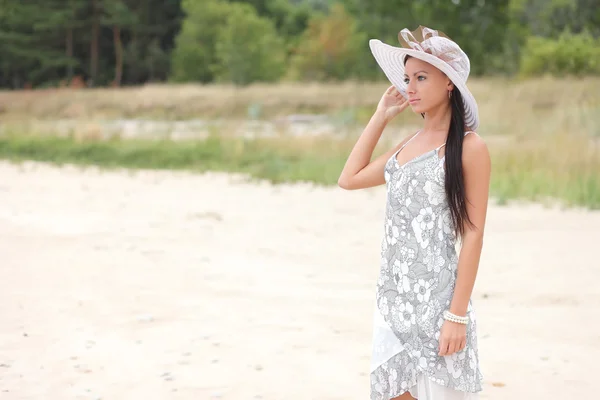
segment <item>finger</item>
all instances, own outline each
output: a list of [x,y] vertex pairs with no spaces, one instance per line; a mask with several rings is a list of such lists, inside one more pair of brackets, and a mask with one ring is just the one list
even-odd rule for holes
[[460,351],[460,346],[461,344],[460,339],[456,339],[454,343],[453,353]]
[[451,354],[455,353],[457,346],[457,344],[455,340],[451,340],[448,345],[448,355],[453,355]]
[[458,351],[462,351],[466,346],[466,339],[463,339],[461,342],[461,343],[460,347]]
[[447,353],[448,347],[448,343],[446,339],[442,338],[440,340],[439,351],[439,355],[442,356],[446,355]]
[[392,94],[394,92],[395,88],[395,87],[396,86],[392,85],[386,90],[386,94]]

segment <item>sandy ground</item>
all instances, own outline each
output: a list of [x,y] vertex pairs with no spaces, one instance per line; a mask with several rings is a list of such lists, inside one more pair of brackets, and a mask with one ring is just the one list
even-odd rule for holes
[[[239,177],[221,174],[195,175],[183,172],[102,172],[96,169],[59,168],[32,163],[17,166],[2,162],[0,166],[0,399],[270,399],[368,399],[372,310],[385,202],[383,187],[350,193],[338,188],[314,188],[310,185],[278,186],[243,183]],[[490,206],[483,254],[473,298],[478,317],[480,353],[485,382],[481,399],[591,398],[600,351],[599,282],[600,212],[548,210],[534,204],[503,207]]]

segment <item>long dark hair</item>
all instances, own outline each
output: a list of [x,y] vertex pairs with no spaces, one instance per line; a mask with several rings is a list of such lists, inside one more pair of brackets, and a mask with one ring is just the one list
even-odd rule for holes
[[[450,103],[451,105],[451,120],[446,141],[445,160],[445,190],[450,210],[455,236],[461,238],[464,234],[465,223],[474,226],[468,215],[466,205],[466,196],[462,163],[462,146],[465,132],[464,105],[462,96],[459,90],[455,87],[452,91]],[[404,61],[405,65],[410,56],[407,56]],[[423,118],[426,116],[422,113]]]

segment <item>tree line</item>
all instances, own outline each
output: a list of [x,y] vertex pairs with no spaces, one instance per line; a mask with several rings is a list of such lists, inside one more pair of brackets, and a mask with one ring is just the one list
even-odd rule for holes
[[150,82],[231,82],[242,85],[258,81],[301,80],[317,81],[355,79],[364,80],[381,79],[382,75],[369,51],[367,39],[374,38],[397,45],[397,32],[405,26],[412,30],[421,25],[441,30],[458,42],[470,57],[473,75],[513,74],[535,75],[544,73],[585,75],[600,74],[600,0],[245,0],[0,0],[0,88],[52,87],[64,85],[101,86],[135,85]]

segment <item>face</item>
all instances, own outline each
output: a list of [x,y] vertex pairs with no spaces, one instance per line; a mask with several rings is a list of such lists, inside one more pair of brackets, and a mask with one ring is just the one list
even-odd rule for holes
[[416,58],[412,57],[406,60],[404,81],[407,85],[407,92],[409,101],[415,99],[415,102],[409,103],[415,113],[424,113],[444,105],[449,104],[448,91],[455,87],[450,80],[445,74],[435,67],[428,63]]

